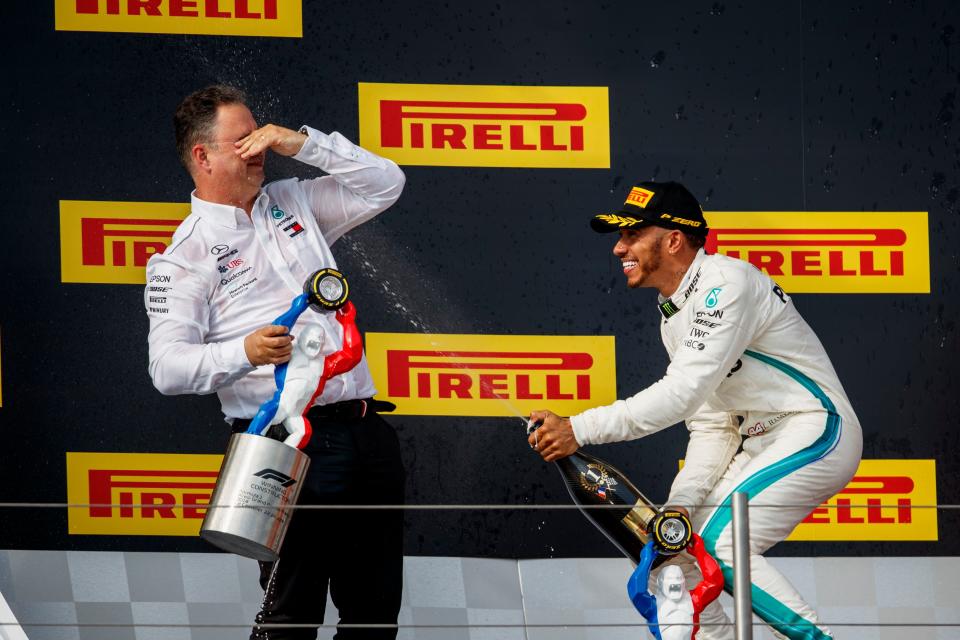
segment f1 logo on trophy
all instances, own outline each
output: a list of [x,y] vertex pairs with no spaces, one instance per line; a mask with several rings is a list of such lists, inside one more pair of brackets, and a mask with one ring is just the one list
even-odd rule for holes
[[[356,324],[356,308],[348,299],[349,289],[345,276],[335,269],[327,268],[315,272],[304,282],[304,292],[293,300],[290,308],[272,323],[292,329],[300,315],[310,308],[319,313],[334,313],[343,330],[343,348],[321,358],[325,341],[323,329],[312,326],[297,338],[291,360],[275,367],[276,393],[263,403],[246,432],[234,434],[230,441],[200,534],[202,538],[224,550],[261,561],[276,561],[291,517],[290,508],[295,505],[310,462],[309,457],[301,451],[311,439],[312,431],[306,412],[323,391],[328,380],[353,369],[362,359],[362,340]],[[266,435],[277,433],[278,429],[285,430],[287,436],[281,441]]]

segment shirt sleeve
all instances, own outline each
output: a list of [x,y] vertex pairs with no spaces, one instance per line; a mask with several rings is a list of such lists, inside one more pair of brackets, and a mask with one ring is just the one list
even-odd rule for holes
[[742,439],[734,416],[726,412],[702,410],[686,421],[690,436],[686,452],[684,465],[674,480],[666,504],[672,506],[682,506],[691,511],[701,505],[706,496],[726,470],[737,451]]
[[[715,281],[712,285],[704,284],[697,295],[686,303],[695,305],[694,313],[678,315],[671,321],[684,321],[683,337],[663,378],[630,398],[609,405],[588,410],[571,418],[574,434],[580,446],[636,439],[659,431],[691,416],[717,388],[758,332],[762,321],[750,282]],[[709,326],[696,323],[697,313],[703,317],[718,311],[721,316]]]
[[346,232],[379,214],[397,201],[405,183],[405,175],[393,161],[376,155],[356,145],[337,132],[329,135],[304,125],[300,130],[309,137],[294,158],[323,170],[329,175],[300,182],[325,240],[331,245]]
[[185,261],[173,255],[158,255],[151,258],[147,268],[147,285],[143,296],[150,325],[148,337],[149,357],[149,372],[155,387],[165,395],[211,393],[245,375],[255,368],[247,359],[244,347],[244,337],[222,342],[205,344],[204,339],[208,330],[209,307],[203,277]]

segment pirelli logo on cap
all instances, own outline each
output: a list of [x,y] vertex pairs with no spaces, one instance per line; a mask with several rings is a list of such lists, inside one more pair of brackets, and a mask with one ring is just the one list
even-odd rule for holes
[[747,260],[764,271],[789,293],[930,293],[930,277],[927,212],[710,212],[705,215],[711,230],[707,243],[707,251]]
[[645,208],[653,195],[653,192],[640,187],[634,186],[629,193],[624,204],[633,205],[641,208]]
[[546,87],[359,83],[360,140],[362,146],[404,165],[581,168],[610,168],[608,93],[607,87]]
[[118,535],[197,536],[217,479],[222,459],[222,455],[118,453],[89,453],[67,452],[68,503],[72,505],[85,505],[68,508],[68,530],[70,534]]
[[571,415],[595,406],[616,401],[616,382],[614,336],[521,336],[366,333],[366,353],[378,392],[378,397],[397,404],[397,413],[409,415],[490,416],[513,416],[546,407],[563,415]]
[[302,37],[302,0],[55,0],[55,24],[58,31],[117,32],[278,37]]
[[797,541],[938,541],[938,510],[930,507],[937,504],[935,459],[920,460],[862,460],[856,474],[847,486],[821,506],[813,510],[787,539]]
[[61,260],[62,282],[86,283],[145,284],[145,267],[150,256],[165,251],[177,227],[190,212],[190,205],[183,203],[155,203],[76,201],[60,201]]

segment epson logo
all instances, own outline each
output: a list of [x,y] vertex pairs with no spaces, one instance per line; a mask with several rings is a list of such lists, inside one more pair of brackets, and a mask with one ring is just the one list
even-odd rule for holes
[[283,473],[273,469],[265,468],[252,475],[265,479],[275,481],[283,487],[290,487],[298,481]]
[[713,317],[718,319],[722,318],[724,311],[722,310],[714,310],[709,312],[703,311],[696,311],[696,318],[701,318],[704,316]]

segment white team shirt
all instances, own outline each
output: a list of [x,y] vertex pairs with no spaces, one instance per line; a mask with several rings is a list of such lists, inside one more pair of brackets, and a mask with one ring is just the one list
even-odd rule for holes
[[[670,301],[676,312],[661,321],[661,336],[671,361],[663,378],[632,397],[570,417],[575,437],[581,445],[630,440],[648,435],[686,419],[691,438],[684,467],[673,486],[668,504],[691,506],[699,504],[737,450],[741,435],[760,435],[797,412],[825,412],[823,402],[793,374],[745,354],[746,350],[776,361],[810,380],[828,397],[847,421],[856,419],[838,377],[820,341],[795,308],[791,299],[766,275],[748,262],[719,255],[707,255],[701,248]],[[736,416],[749,417],[740,425]]]
[[[309,136],[294,159],[321,169],[330,175],[310,180],[288,179],[264,185],[249,216],[242,209],[204,201],[192,194],[192,213],[179,225],[167,250],[149,259],[144,300],[150,322],[149,342],[149,372],[157,389],[166,395],[218,393],[226,418],[251,418],[275,390],[273,365],[254,367],[247,359],[243,343],[248,333],[270,324],[291,305],[309,275],[318,269],[337,266],[329,247],[346,232],[381,212],[397,201],[406,179],[395,163],[364,150],[336,132],[328,135],[306,126],[300,130]],[[315,405],[373,396],[376,392],[365,358],[351,371],[329,380]],[[320,326],[327,334],[328,353],[342,348],[342,329],[331,313],[318,313],[308,308],[293,327],[294,340],[308,325]]]

